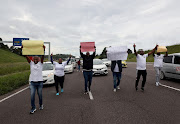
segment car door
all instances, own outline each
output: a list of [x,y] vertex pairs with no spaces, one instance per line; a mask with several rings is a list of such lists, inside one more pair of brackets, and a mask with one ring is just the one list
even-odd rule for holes
[[176,55],[174,57],[173,72],[173,78],[180,79],[180,56]]
[[174,70],[173,69],[173,55],[169,55],[171,56],[164,57],[163,63],[164,61],[163,66],[163,71],[165,75],[165,77],[171,77],[175,76],[172,74]]

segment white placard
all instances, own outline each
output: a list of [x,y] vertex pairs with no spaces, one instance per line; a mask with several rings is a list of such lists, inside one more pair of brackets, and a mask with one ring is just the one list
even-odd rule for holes
[[127,52],[128,48],[127,50],[127,46],[117,46],[115,47],[111,47],[107,48],[107,56],[108,60],[127,60],[128,53]]

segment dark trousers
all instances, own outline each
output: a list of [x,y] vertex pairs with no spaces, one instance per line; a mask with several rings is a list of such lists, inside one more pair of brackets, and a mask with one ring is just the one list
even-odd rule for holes
[[[89,91],[87,89],[88,86],[90,92],[90,89],[92,81],[92,77],[93,73],[92,71],[83,71],[83,73],[85,81],[85,92]],[[89,81],[89,86],[88,84]]]
[[58,85],[59,83],[62,90],[63,88],[64,80],[64,76],[59,77],[59,76],[54,75],[55,84],[56,92],[59,93],[59,89]]
[[145,85],[147,73],[146,70],[137,70],[137,74],[135,87],[137,87],[139,82],[139,81],[141,74],[143,78],[142,85],[141,87],[144,87]]
[[116,87],[120,85],[121,73],[122,72],[113,72],[113,77],[114,89],[118,88]]

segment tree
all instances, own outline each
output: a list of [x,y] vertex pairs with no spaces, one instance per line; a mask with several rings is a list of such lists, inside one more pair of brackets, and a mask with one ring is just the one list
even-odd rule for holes
[[[0,43],[0,48],[6,49],[10,49],[9,48],[8,46],[3,44],[4,43]],[[1,41],[3,41],[1,37],[0,40]]]
[[127,53],[128,51],[128,54],[132,54],[132,50],[128,49]]

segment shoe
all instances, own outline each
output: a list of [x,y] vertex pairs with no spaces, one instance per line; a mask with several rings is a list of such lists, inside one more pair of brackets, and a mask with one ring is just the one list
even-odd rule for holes
[[159,82],[156,82],[156,86],[159,86]]
[[44,108],[42,104],[39,109],[39,110],[43,110]]
[[85,95],[89,93],[88,92],[84,92]]
[[138,90],[138,87],[135,87],[136,91]]
[[30,114],[34,114],[34,113],[36,110],[36,108],[33,109],[33,107],[30,112]]
[[120,90],[120,88],[121,87],[117,86],[117,89]]
[[144,88],[142,86],[141,90],[144,91]]
[[56,93],[56,96],[59,96],[59,93]]
[[63,91],[65,90],[61,89],[61,93],[65,92]]
[[116,92],[116,89],[112,90],[115,92]]

